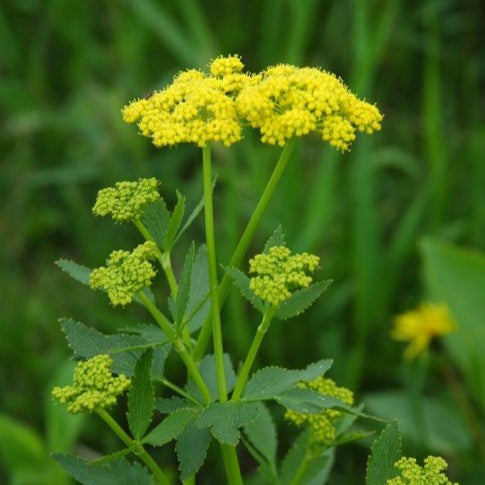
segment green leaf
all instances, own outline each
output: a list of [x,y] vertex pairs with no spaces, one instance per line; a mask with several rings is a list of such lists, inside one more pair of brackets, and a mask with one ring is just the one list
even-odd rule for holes
[[330,358],[308,365],[304,370],[290,370],[274,366],[267,367],[260,370],[253,374],[245,388],[244,395],[244,400],[258,400],[273,399],[275,395],[280,394],[293,388],[301,381],[309,381],[324,374],[331,366],[333,362]]
[[[467,427],[455,405],[452,401],[448,402],[448,396],[437,397],[421,396],[418,404],[422,407],[422,412],[428,447],[437,453],[445,455],[452,455],[467,450],[471,446],[472,440]],[[415,418],[415,406],[408,393],[399,390],[395,391],[382,391],[367,394],[364,398],[366,409],[372,413],[390,421],[396,419],[404,439],[418,445],[422,439],[422,425]]]
[[185,197],[181,193],[177,191],[177,203],[170,217],[170,218],[164,240],[164,251],[170,251],[174,244],[177,233],[182,221],[184,215],[185,209]]
[[286,246],[286,240],[281,225],[279,225],[275,230],[264,246],[264,253],[268,253],[270,248],[274,246]]
[[85,285],[89,285],[89,277],[92,269],[74,262],[75,261],[63,259],[59,259],[54,263],[59,267],[65,272],[70,275],[73,279]]
[[401,438],[398,426],[396,422],[390,422],[374,442],[371,448],[371,454],[368,459],[367,466],[366,481],[366,485],[386,485],[388,479],[394,478],[398,473],[393,464],[401,457]]
[[181,473],[180,479],[185,480],[196,474],[205,461],[209,445],[212,439],[212,436],[208,428],[198,428],[193,424],[189,424],[177,440],[176,447],[176,451],[179,463],[179,469]]
[[255,404],[258,408],[258,415],[254,420],[244,425],[244,433],[252,444],[271,465],[275,466],[276,461],[277,443],[277,430],[273,419],[269,411],[263,402],[256,402]]
[[305,459],[307,450],[309,448],[310,438],[310,431],[307,427],[297,438],[283,459],[280,474],[280,485],[288,485],[292,484],[295,477]]
[[[88,359],[96,355],[108,353],[113,359],[113,364],[112,368],[114,373],[123,373],[129,377],[133,376],[136,364],[143,351],[143,347],[154,346],[159,347],[155,352],[157,357],[156,368],[157,374],[163,369],[163,365],[171,347],[166,342],[166,337],[161,333],[153,333],[153,337],[121,334],[106,335],[79,322],[69,319],[60,319],[62,329],[71,348],[76,356]],[[158,340],[160,336],[164,337],[162,341]],[[154,337],[154,341],[150,339]]]
[[249,284],[249,279],[247,275],[238,269],[234,267],[224,267],[225,271],[231,278],[243,297],[247,299],[255,309],[262,313],[265,311],[265,305],[263,301],[250,289]]
[[193,263],[188,303],[186,311],[188,318],[187,324],[188,324],[190,333],[197,331],[206,319],[210,310],[210,285],[208,269],[207,251],[205,245],[201,245],[198,250]]
[[286,320],[302,313],[313,304],[329,286],[333,280],[326,280],[315,283],[307,288],[305,288],[294,292],[289,299],[280,304],[275,315],[278,318],[282,320]]
[[337,446],[349,443],[360,440],[365,438],[369,438],[376,433],[373,431],[356,431],[350,433],[344,434],[342,435],[334,441],[334,445]]
[[87,462],[77,457],[66,454],[54,454],[53,457],[65,470],[79,482],[84,485],[153,485],[152,478],[147,469],[137,463],[131,463],[124,459],[118,459],[106,464],[98,465],[91,465]]
[[146,207],[142,218],[142,222],[161,251],[163,252],[165,248],[165,237],[167,230],[170,217],[170,214],[165,204],[164,200],[161,198]]
[[[199,367],[200,373],[204,381],[207,386],[212,398],[216,399],[218,396],[218,391],[216,367],[215,359],[213,354],[207,354],[201,361]],[[236,380],[236,376],[230,358],[229,354],[224,354],[224,362],[226,381],[227,392],[230,392],[234,387]],[[187,385],[187,391],[201,401],[203,401],[203,397],[192,379],[190,379]]]
[[144,434],[150,424],[154,407],[154,391],[151,379],[151,370],[153,354],[151,350],[147,350],[142,355],[136,364],[134,376],[132,380],[132,384],[128,396],[128,413],[127,413],[129,428],[135,438],[140,439]]
[[485,281],[485,258],[484,254],[426,239],[422,242],[421,247],[424,263],[424,272],[426,284],[431,297],[436,301],[446,303],[457,324],[457,330],[442,338],[448,352],[465,376],[469,390],[485,409],[485,352],[483,352],[483,343],[485,339],[485,299],[484,295]]
[[335,460],[335,448],[329,448],[311,457],[307,463],[300,483],[303,485],[323,485],[327,480]]
[[155,446],[161,446],[178,437],[190,422],[195,420],[198,415],[198,410],[193,408],[180,408],[175,410],[170,414],[159,424],[151,431],[145,437],[142,441],[145,443]]
[[231,402],[213,402],[208,406],[197,420],[196,425],[202,428],[209,427],[213,435],[219,442],[235,446],[239,443],[240,436],[239,428],[251,422],[258,416],[259,406],[255,403]]
[[5,414],[0,414],[0,462],[5,470],[13,473],[19,470],[35,470],[42,469],[48,459],[46,451],[46,447],[40,436],[31,428],[17,420]]
[[176,327],[179,327],[183,319],[188,304],[194,258],[194,243],[192,243],[185,259],[182,276],[178,290],[175,306],[174,318]]
[[170,414],[174,411],[178,409],[190,407],[194,407],[195,408],[194,403],[186,399],[181,398],[176,396],[173,396],[169,398],[157,398],[155,404],[155,409],[164,414]]
[[326,409],[338,407],[339,409],[344,408],[346,409],[350,407],[343,401],[337,398],[319,393],[319,392],[308,388],[294,387],[294,388],[278,394],[273,397],[279,403],[285,407],[301,413],[310,414],[316,414]]

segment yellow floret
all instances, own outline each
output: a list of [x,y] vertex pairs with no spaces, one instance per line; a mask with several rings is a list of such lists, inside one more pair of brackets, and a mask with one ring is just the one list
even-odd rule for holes
[[132,252],[121,250],[113,251],[108,258],[106,266],[100,267],[93,270],[90,275],[90,285],[92,289],[104,289],[108,294],[109,299],[113,305],[125,305],[132,302],[134,295],[142,289],[150,285],[152,280],[157,273],[149,261],[155,259],[158,249],[154,242],[148,241],[135,248]]
[[257,275],[250,278],[250,289],[258,296],[262,299],[276,306],[291,297],[292,292],[299,288],[306,288],[313,282],[312,277],[307,274],[313,272],[318,268],[319,262],[319,257],[306,253],[291,255],[291,251],[287,248],[283,246],[275,246],[270,248],[268,252],[257,255],[249,261],[250,268],[249,272]]
[[83,412],[91,412],[96,409],[108,407],[116,403],[117,397],[123,393],[130,386],[131,382],[123,373],[116,377],[111,374],[110,368],[112,364],[112,360],[110,356],[106,354],[102,354],[85,361],[78,363],[74,372],[73,385],[62,387],[54,387],[52,391],[52,396],[61,403],[67,403],[69,412],[75,414]]
[[424,466],[418,465],[415,458],[401,457],[394,465],[400,472],[400,476],[387,480],[387,485],[458,485],[458,483],[451,482],[442,471],[446,469],[448,465],[443,458],[436,456],[428,456],[424,461]]

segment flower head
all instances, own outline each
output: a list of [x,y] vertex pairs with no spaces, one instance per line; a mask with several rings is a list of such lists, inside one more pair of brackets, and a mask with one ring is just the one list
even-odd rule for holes
[[238,111],[254,127],[260,129],[262,142],[271,144],[284,145],[289,138],[303,136],[311,132],[319,133],[320,137],[331,145],[342,150],[347,150],[356,136],[357,131],[369,133],[379,130],[382,116],[377,107],[358,99],[334,74],[315,68],[300,68],[290,65],[282,64],[267,68],[245,85],[239,94],[236,101]]
[[117,222],[122,222],[139,219],[142,217],[144,210],[148,204],[161,198],[158,189],[159,183],[156,178],[141,178],[137,181],[127,181],[117,182],[114,187],[105,188],[99,191],[97,197],[96,202],[92,210],[95,215],[102,216],[110,215]]
[[414,458],[401,457],[394,465],[400,472],[400,476],[387,480],[387,485],[459,485],[456,483],[452,483],[441,470],[447,469],[447,463],[443,458],[435,456],[428,456],[424,461],[424,466],[419,466]]
[[403,313],[394,318],[394,326],[391,332],[391,337],[396,340],[401,341],[408,341],[409,344],[404,353],[405,359],[412,359],[422,352],[427,349],[433,337],[448,334],[454,330],[456,326],[450,315],[446,305],[440,304],[423,303],[417,309]]
[[249,261],[250,268],[249,273],[257,275],[250,278],[250,288],[257,296],[275,306],[290,298],[292,292],[299,288],[306,288],[313,282],[312,277],[306,273],[311,273],[317,269],[319,264],[319,257],[305,253],[292,255],[290,250],[283,246],[274,246],[269,249],[267,253],[258,254]]
[[[343,415],[340,411],[333,409],[327,409],[318,414],[306,414],[287,409],[285,414],[285,418],[300,426],[305,424],[309,425],[312,431],[312,437],[315,442],[329,444],[333,442],[335,438],[335,432],[334,421]],[[352,391],[346,388],[337,386],[333,380],[321,376],[311,381],[300,383],[301,387],[307,388],[315,390],[324,395],[335,397],[340,399],[349,405],[353,405],[353,395]]]
[[54,387],[52,391],[52,396],[61,403],[67,403],[69,412],[74,414],[84,412],[91,412],[97,408],[104,408],[115,404],[117,397],[123,393],[130,385],[131,381],[123,373],[116,377],[112,375],[110,368],[112,364],[112,360],[110,356],[106,354],[102,354],[85,361],[77,363],[74,373],[73,384],[65,387]]
[[242,73],[243,65],[238,56],[228,57],[219,57],[212,61],[209,75],[194,69],[179,73],[170,85],[147,98],[134,101],[125,107],[122,112],[124,121],[128,123],[137,123],[142,134],[151,138],[156,147],[170,146],[185,142],[203,147],[212,141],[219,141],[228,147],[242,138],[240,119],[237,114],[233,97],[241,87],[248,76]]
[[124,305],[131,303],[136,292],[150,285],[152,280],[157,273],[149,261],[155,259],[157,254],[157,247],[154,242],[148,241],[136,247],[132,252],[121,250],[113,251],[110,255],[105,266],[100,267],[93,270],[90,275],[90,285],[92,289],[104,289],[108,294],[109,299],[113,305]]

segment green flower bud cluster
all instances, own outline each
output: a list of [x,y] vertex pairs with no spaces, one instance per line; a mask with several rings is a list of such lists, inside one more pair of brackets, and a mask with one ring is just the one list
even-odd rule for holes
[[156,276],[156,271],[153,266],[149,261],[155,259],[158,251],[156,244],[152,241],[148,241],[135,248],[132,252],[121,250],[112,251],[108,259],[106,265],[95,269],[91,272],[89,281],[91,289],[104,289],[108,294],[109,299],[113,305],[124,305],[131,303],[136,292],[150,285],[152,280]]
[[77,363],[74,373],[73,384],[65,387],[54,387],[52,391],[52,396],[61,403],[67,403],[69,412],[75,414],[83,412],[91,412],[97,408],[105,408],[115,404],[117,397],[123,393],[130,385],[131,381],[123,373],[116,377],[112,375],[110,368],[112,364],[112,360],[110,356],[106,354],[102,354],[85,361]]
[[250,289],[258,296],[262,299],[276,306],[290,298],[293,291],[300,288],[306,288],[313,282],[312,277],[306,273],[316,271],[319,265],[319,257],[306,253],[292,255],[290,250],[283,246],[272,246],[267,253],[258,254],[248,262],[250,267],[249,273],[258,275],[250,278]]
[[447,463],[443,458],[436,456],[428,456],[424,461],[424,466],[419,466],[414,458],[402,457],[393,465],[402,473],[398,477],[387,480],[387,485],[458,485],[458,483],[451,482],[442,471],[447,468]]
[[137,181],[127,181],[117,182],[114,187],[105,188],[99,191],[97,197],[96,202],[92,210],[95,215],[102,216],[110,215],[117,222],[122,222],[140,219],[147,205],[159,199],[158,187],[159,183],[156,178],[141,178]]
[[[335,440],[335,428],[333,422],[342,415],[341,411],[330,409],[325,410],[318,414],[306,414],[287,409],[284,417],[299,426],[308,423],[312,431],[312,437],[315,443],[330,444]],[[324,395],[335,397],[340,399],[351,406],[354,400],[352,391],[346,388],[337,386],[333,380],[321,376],[313,380],[300,383],[301,387],[315,390]]]

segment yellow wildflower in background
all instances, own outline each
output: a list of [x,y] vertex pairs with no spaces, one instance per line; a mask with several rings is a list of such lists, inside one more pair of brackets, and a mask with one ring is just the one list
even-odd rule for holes
[[[328,409],[316,414],[310,414],[300,413],[293,410],[287,409],[284,417],[299,426],[308,424],[312,431],[312,437],[316,442],[324,444],[331,444],[335,439],[335,430],[334,421],[342,416],[342,412],[334,409]],[[343,387],[338,387],[333,380],[321,376],[311,381],[300,383],[301,387],[315,390],[324,395],[335,397],[340,399],[346,403],[352,406],[354,399],[352,391]]]
[[251,290],[262,299],[276,306],[291,297],[292,292],[300,288],[306,288],[313,282],[312,277],[307,274],[313,272],[318,268],[320,257],[306,253],[292,255],[290,250],[283,246],[273,246],[265,253],[255,255],[249,262],[249,273],[257,275],[252,277],[251,276],[249,285]]
[[94,357],[86,361],[80,362],[76,365],[72,385],[61,387],[54,387],[52,391],[52,395],[59,403],[68,403],[68,411],[74,414],[84,412],[91,412],[97,408],[104,408],[115,404],[117,397],[123,393],[130,386],[131,382],[123,373],[116,377],[112,375],[110,368],[112,364],[112,360],[110,356],[106,354],[102,354]]
[[436,456],[428,456],[424,461],[424,466],[418,465],[415,458],[401,457],[394,465],[400,472],[400,476],[387,480],[386,485],[458,485],[458,483],[451,482],[442,471],[446,469],[448,465],[443,458]]
[[92,289],[104,289],[108,294],[109,299],[113,305],[125,305],[132,302],[135,293],[150,285],[152,280],[156,276],[156,271],[153,266],[149,261],[155,259],[157,254],[158,249],[155,243],[151,240],[139,245],[131,252],[123,250],[117,250],[112,252],[109,257],[105,266],[94,269],[90,274],[89,284]]
[[355,138],[357,131],[369,133],[379,130],[382,116],[377,107],[358,99],[335,75],[319,69],[307,67],[303,68],[285,64],[267,68],[254,78],[239,94],[236,101],[239,112],[255,128],[261,130],[261,142],[283,146],[291,137],[300,137],[314,132],[331,145],[342,150],[347,150]]
[[408,341],[409,344],[404,353],[405,359],[412,359],[428,348],[432,338],[450,333],[455,330],[456,326],[449,313],[447,306],[443,304],[422,303],[417,309],[400,314],[394,318],[394,326],[391,332],[391,337],[396,340],[401,341]]
[[212,141],[219,141],[228,147],[242,138],[242,127],[236,111],[233,96],[242,86],[247,76],[242,73],[243,65],[237,56],[218,57],[209,65],[211,74],[207,75],[200,71],[192,69],[179,73],[170,85],[147,98],[134,101],[124,108],[122,113],[124,121],[128,123],[137,123],[142,135],[150,137],[156,147],[170,146],[185,142],[203,147]]

